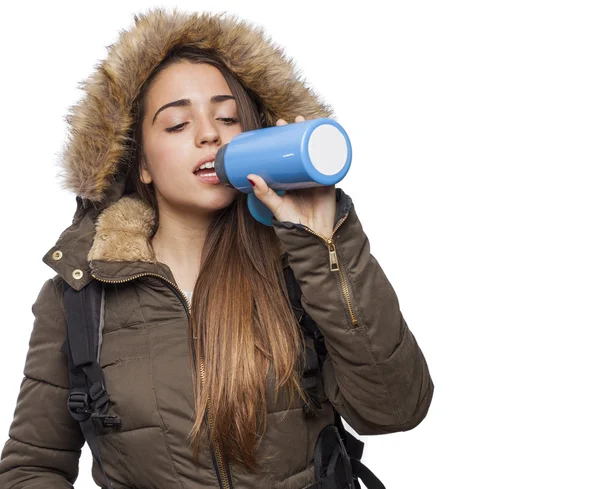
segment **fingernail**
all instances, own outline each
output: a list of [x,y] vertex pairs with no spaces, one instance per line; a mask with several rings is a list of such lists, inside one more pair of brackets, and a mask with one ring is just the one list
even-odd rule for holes
[[252,179],[248,178],[247,178],[248,180],[252,185],[254,188],[256,185],[255,183]]

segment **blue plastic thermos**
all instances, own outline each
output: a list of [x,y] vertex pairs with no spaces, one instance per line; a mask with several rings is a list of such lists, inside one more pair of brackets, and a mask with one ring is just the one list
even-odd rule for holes
[[222,184],[235,188],[248,194],[248,208],[253,217],[264,225],[271,226],[272,212],[254,195],[252,186],[246,177],[251,173],[261,176],[269,187],[276,191],[278,195],[283,196],[286,190],[333,185],[343,179],[350,167],[352,156],[351,144],[346,132],[337,121],[329,118],[320,118],[258,129],[240,133],[217,151],[214,166],[217,176]]

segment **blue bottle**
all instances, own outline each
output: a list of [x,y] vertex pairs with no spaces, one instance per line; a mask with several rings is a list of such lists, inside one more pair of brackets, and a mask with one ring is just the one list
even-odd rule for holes
[[352,156],[351,144],[346,132],[337,121],[329,118],[320,118],[278,126],[274,126],[240,133],[217,151],[214,166],[217,176],[222,184],[235,188],[248,194],[248,207],[253,217],[264,225],[271,226],[272,212],[254,195],[252,186],[245,176],[252,173],[261,176],[270,188],[274,189],[278,195],[283,196],[286,190],[333,185],[343,179],[350,167]]

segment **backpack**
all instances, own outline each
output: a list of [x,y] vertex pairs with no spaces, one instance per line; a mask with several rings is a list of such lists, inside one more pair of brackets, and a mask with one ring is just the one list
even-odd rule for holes
[[[109,411],[110,398],[106,389],[104,375],[99,363],[104,304],[104,283],[93,279],[78,292],[65,282],[63,294],[67,327],[67,334],[61,350],[68,358],[70,390],[67,404],[71,416],[80,423],[82,432],[96,462],[100,468],[107,484],[107,489],[114,489],[104,470],[98,442],[98,434],[121,427],[120,417]],[[361,461],[364,444],[345,430],[339,413],[333,408],[335,422],[325,427],[318,436],[314,451],[315,483],[305,489],[360,489],[359,477],[368,489],[385,489],[384,485]],[[306,416],[316,415],[324,395],[318,388],[318,375],[327,353],[323,336],[317,325],[303,308],[300,301],[301,290],[290,266],[283,268],[292,308],[304,334],[306,347],[302,362],[303,372],[301,381],[310,401],[303,408]]]

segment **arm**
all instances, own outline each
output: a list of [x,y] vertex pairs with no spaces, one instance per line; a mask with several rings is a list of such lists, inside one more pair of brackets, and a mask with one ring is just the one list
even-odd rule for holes
[[323,368],[323,379],[326,394],[338,412],[359,435],[390,433],[412,429],[424,419],[430,405],[434,388],[425,359],[399,308],[397,296],[382,269],[370,252],[370,246],[349,196],[337,187],[337,221],[347,213],[346,218],[334,234],[335,253],[340,271],[330,270],[330,252],[325,241],[297,224],[272,219],[274,229],[288,255],[289,262],[302,291],[301,301],[305,310],[315,321],[323,334],[328,352]]
[[62,287],[59,276],[44,283],[36,301],[32,307],[34,322],[24,370],[24,374],[9,434],[0,458],[0,488],[61,489],[72,488],[78,474],[78,464],[84,439],[78,422],[71,417],[67,409],[69,386],[67,361],[60,349],[66,334],[66,324],[62,306]]

